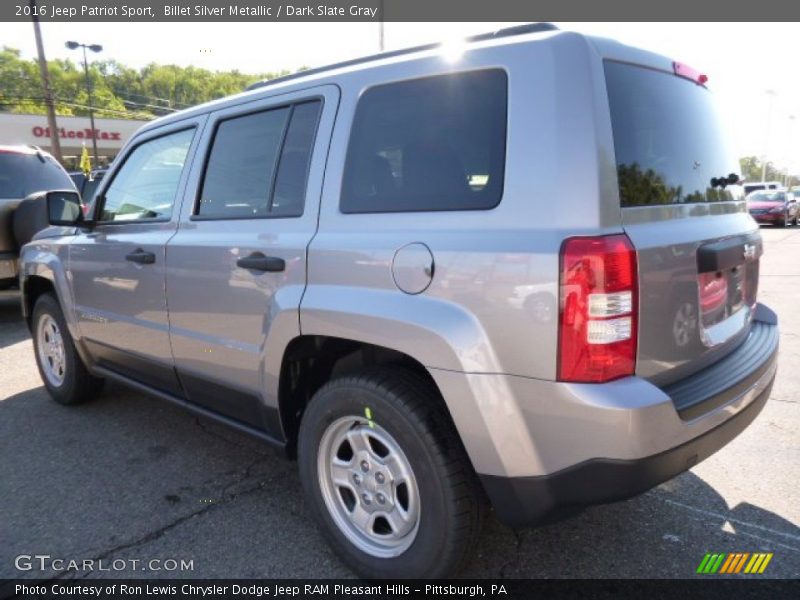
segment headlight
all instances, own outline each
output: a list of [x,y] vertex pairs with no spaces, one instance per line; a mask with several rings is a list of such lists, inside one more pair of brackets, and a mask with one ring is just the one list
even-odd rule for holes
[[787,207],[783,206],[775,206],[777,207],[771,209],[770,212],[771,213],[781,213],[785,211]]

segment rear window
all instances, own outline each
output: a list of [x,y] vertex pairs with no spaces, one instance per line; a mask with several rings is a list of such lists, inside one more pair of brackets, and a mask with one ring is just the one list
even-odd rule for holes
[[762,185],[745,185],[744,188],[745,193],[748,194],[755,191],[763,190],[767,189],[766,186]]
[[623,207],[709,202],[740,199],[741,186],[711,187],[711,178],[722,178],[739,171],[738,163],[729,150],[725,133],[714,108],[711,93],[700,85],[671,73],[606,60],[605,69],[612,123],[621,203]]
[[507,80],[504,70],[492,70],[446,75],[388,84],[371,88],[364,93],[357,106],[347,156],[341,200],[341,212],[358,213],[492,209],[500,202],[503,184],[506,140]]
[[64,170],[56,163],[54,159],[46,155],[39,156],[35,154],[20,154],[12,152],[0,152],[0,198],[7,199],[21,199],[34,192],[52,190],[75,189],[73,182]]
[[777,201],[782,202],[787,200],[786,194],[782,192],[775,192],[759,191],[751,194],[747,196],[747,199],[751,201]]

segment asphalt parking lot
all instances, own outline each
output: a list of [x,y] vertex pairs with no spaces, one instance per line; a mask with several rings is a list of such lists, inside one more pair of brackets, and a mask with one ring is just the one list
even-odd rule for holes
[[[305,507],[295,466],[247,436],[195,417],[169,405],[117,386],[109,386],[99,401],[72,409],[60,406],[48,399],[35,368],[31,339],[20,317],[15,295],[0,296],[0,578],[73,576],[180,577],[353,577],[316,531]],[[535,529],[515,532],[489,520],[476,556],[463,575],[471,577],[691,577],[706,552],[774,552],[765,576],[794,579],[800,575],[800,389],[800,349],[800,228],[763,229],[767,250],[762,262],[760,299],[778,312],[782,329],[780,369],[772,397],[754,424],[723,450],[685,474],[637,498],[618,504],[594,507],[569,520]],[[126,565],[124,570],[74,573],[15,569],[16,556],[38,554],[71,560],[104,559],[104,564]],[[169,559],[192,561],[192,571],[165,571]],[[162,571],[142,570],[143,563],[160,558]]]

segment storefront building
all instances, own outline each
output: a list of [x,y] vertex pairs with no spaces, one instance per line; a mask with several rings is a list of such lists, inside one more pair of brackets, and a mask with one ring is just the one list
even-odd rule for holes
[[[112,160],[127,141],[146,121],[116,119],[95,118],[95,127],[93,132],[88,117],[58,116],[56,120],[64,164],[69,169],[77,169],[82,147],[85,145],[92,159],[92,166],[105,166]],[[49,152],[51,141],[46,115],[0,113],[0,145],[11,145],[20,144],[37,146]],[[96,139],[99,164],[94,163],[92,136]]]

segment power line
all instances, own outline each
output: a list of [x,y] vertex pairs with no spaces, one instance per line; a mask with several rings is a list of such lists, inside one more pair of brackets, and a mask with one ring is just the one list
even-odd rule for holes
[[168,105],[165,107],[158,107],[161,108],[170,108],[174,106],[184,108],[188,108],[194,105],[192,105],[168,99],[131,92],[114,92],[116,96],[130,100],[134,97],[140,98],[152,102],[162,102]]
[[[94,108],[97,112],[120,115],[128,117],[146,118],[148,121],[157,117],[150,113],[139,111],[140,112],[123,111],[107,108],[95,107]],[[22,102],[32,102],[40,104],[44,104],[44,98],[31,96],[18,96],[0,95],[0,104],[10,105],[14,103]],[[88,110],[90,106],[80,103],[70,102],[56,98],[53,98],[54,103],[66,107]]]
[[158,111],[171,112],[178,112],[180,109],[161,106],[143,103],[133,102],[135,101],[127,100],[123,99],[122,101],[126,106],[130,105],[135,106],[146,108],[151,108]]

